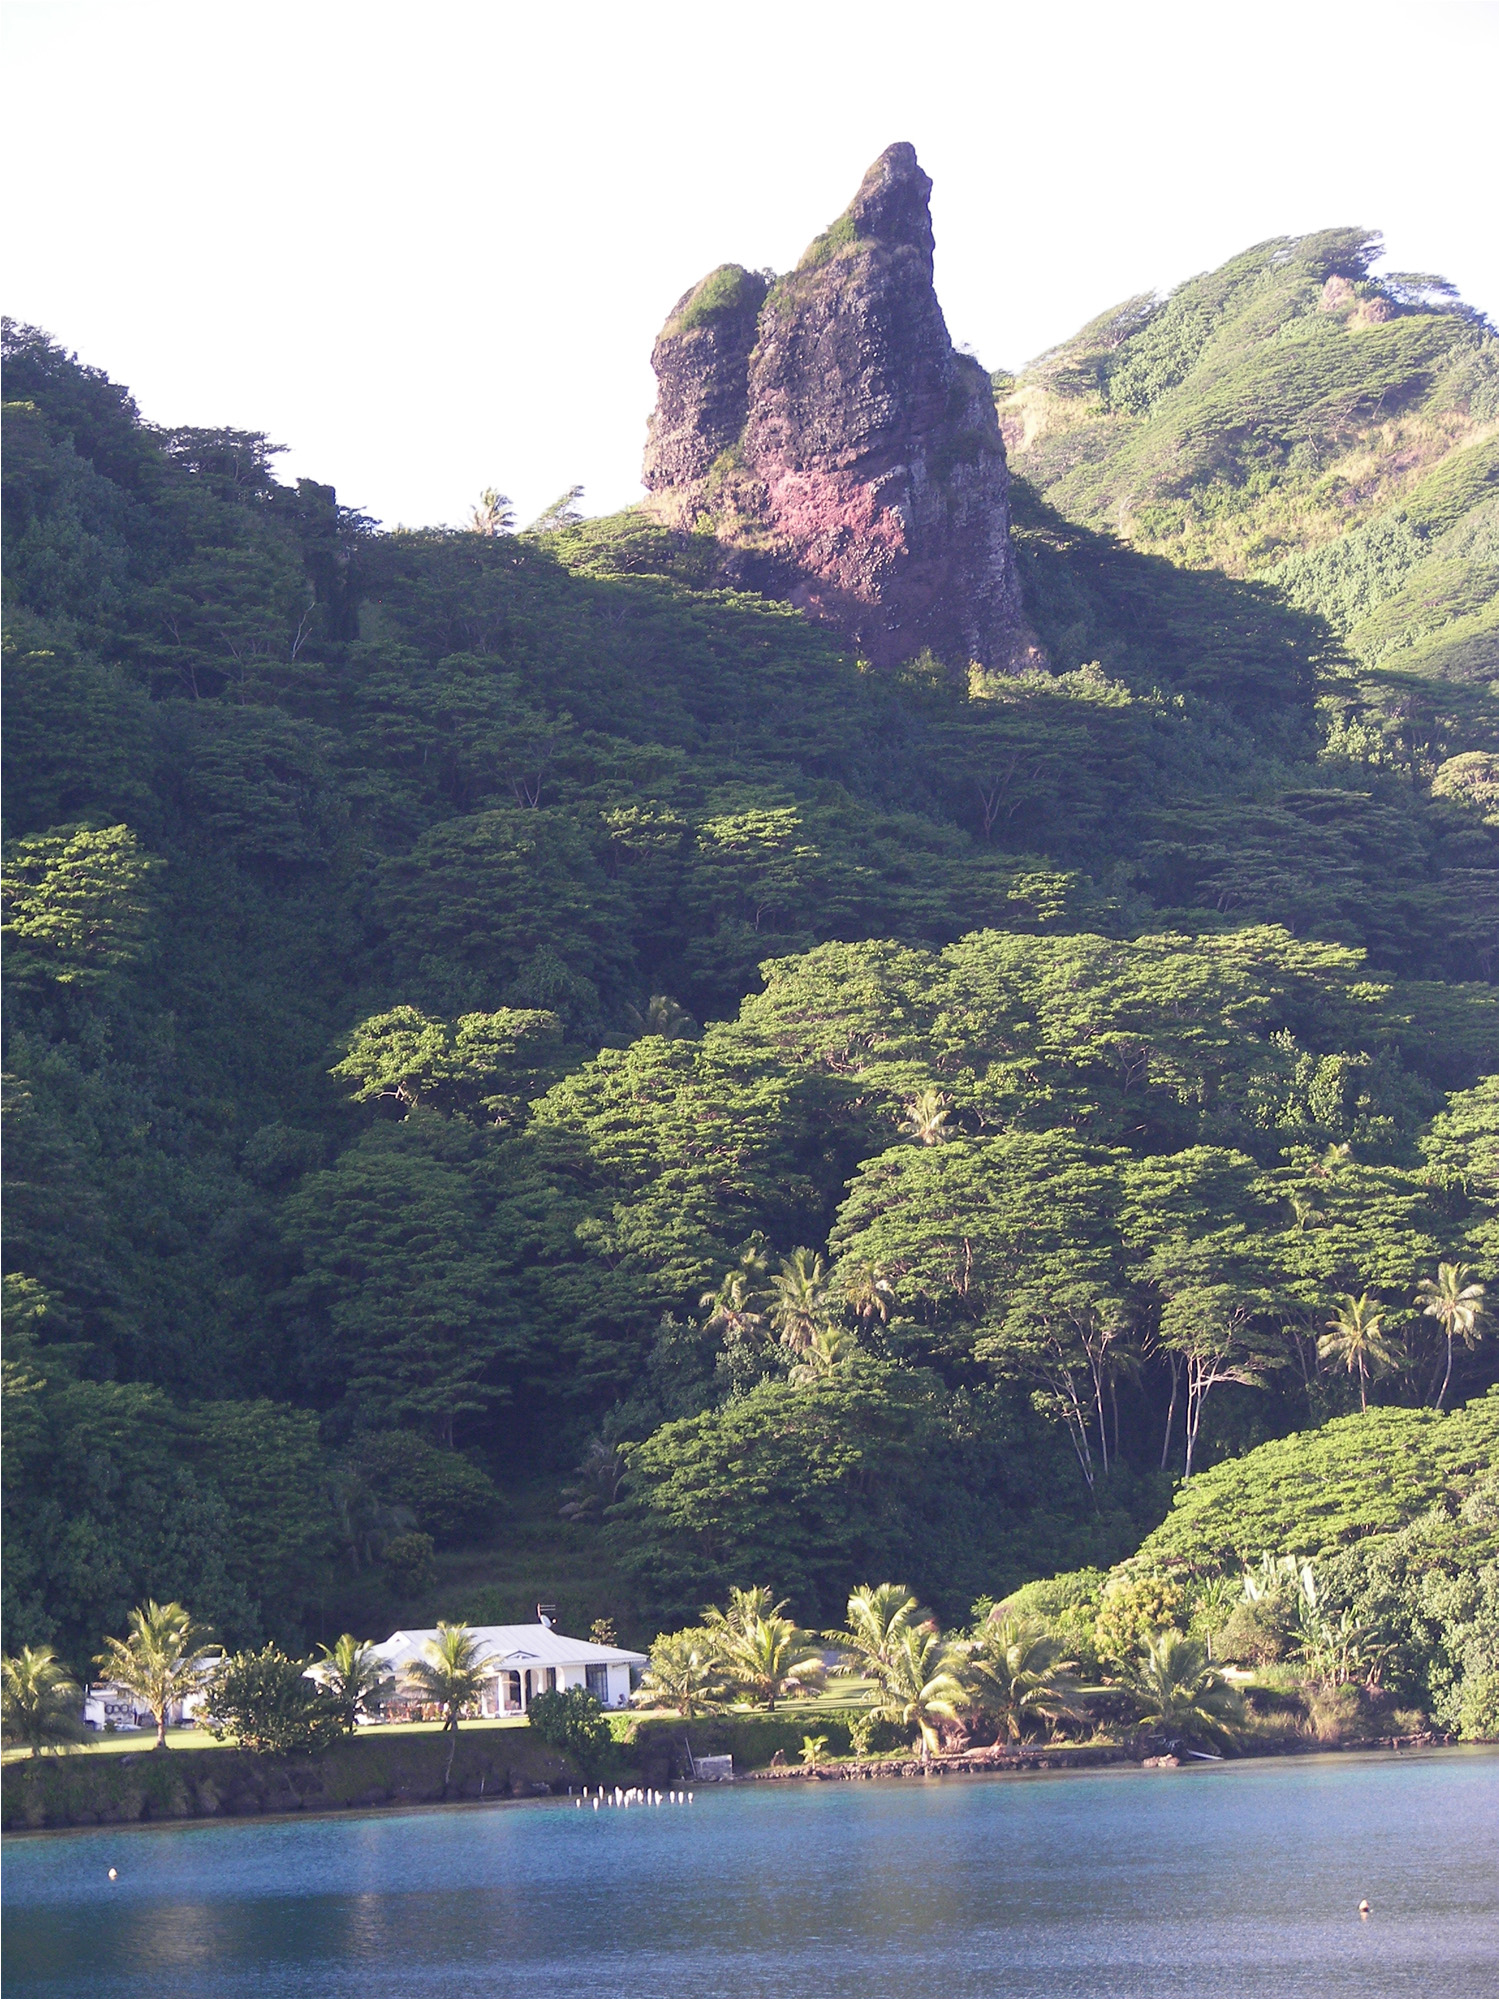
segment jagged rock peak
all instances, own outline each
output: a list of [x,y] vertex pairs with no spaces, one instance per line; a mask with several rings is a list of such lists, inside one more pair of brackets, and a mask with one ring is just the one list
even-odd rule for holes
[[846,213],[855,238],[891,247],[910,247],[922,252],[930,268],[934,245],[929,202],[933,184],[919,164],[914,147],[906,141],[889,146],[870,167]]
[[652,351],[659,391],[643,467],[649,509],[667,524],[717,537],[725,578],[787,598],[810,616],[838,628],[877,664],[898,663],[927,649],[956,666],[1015,667],[1040,657],[1023,617],[1009,533],[1005,456],[988,379],[977,361],[954,351],[932,284],[931,184],[909,143],[882,152],[844,213],[810,245],[794,272],[774,282],[734,264],[720,266],[677,302]]

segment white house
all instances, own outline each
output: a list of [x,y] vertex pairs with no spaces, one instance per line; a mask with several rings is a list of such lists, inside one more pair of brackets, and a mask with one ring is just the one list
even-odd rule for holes
[[[647,1655],[565,1636],[545,1623],[471,1627],[487,1676],[481,1695],[481,1714],[489,1718],[525,1714],[534,1695],[547,1690],[584,1687],[608,1708],[622,1708],[629,1702],[632,1669],[646,1666]],[[407,1668],[424,1657],[425,1645],[438,1637],[435,1628],[399,1631],[373,1650],[400,1683]]]

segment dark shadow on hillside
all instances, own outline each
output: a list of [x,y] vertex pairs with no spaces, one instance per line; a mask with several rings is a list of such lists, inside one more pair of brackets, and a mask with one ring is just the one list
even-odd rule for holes
[[1310,706],[1317,679],[1342,658],[1336,637],[1322,618],[1291,609],[1267,586],[1208,571],[1180,569],[1165,558],[1135,551],[1111,535],[1079,526],[1058,513],[1023,478],[1011,483],[1013,530],[1029,613],[1058,672],[1096,659],[1108,674],[1141,691],[1154,687],[1189,692],[1215,700],[1247,722],[1265,721],[1268,711]]

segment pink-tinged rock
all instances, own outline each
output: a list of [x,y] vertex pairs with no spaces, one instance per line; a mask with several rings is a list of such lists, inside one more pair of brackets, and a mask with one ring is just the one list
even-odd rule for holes
[[725,575],[788,600],[847,636],[876,664],[897,664],[927,649],[950,663],[1010,671],[1041,660],[1024,617],[1009,532],[1007,468],[988,377],[976,361],[954,350],[933,288],[930,184],[909,144],[890,147],[870,169],[849,209],[809,249],[796,270],[775,281],[724,265],[678,302],[652,353],[659,389],[643,473],[652,512],[671,527],[712,531],[723,547]]

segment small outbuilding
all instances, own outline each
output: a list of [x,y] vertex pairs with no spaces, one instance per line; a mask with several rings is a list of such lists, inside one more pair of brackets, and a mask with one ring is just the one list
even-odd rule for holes
[[[562,1635],[547,1623],[471,1627],[486,1675],[479,1711],[486,1717],[524,1716],[535,1694],[574,1687],[584,1688],[609,1709],[627,1706],[631,1689],[631,1670],[647,1665],[647,1655]],[[438,1636],[435,1628],[398,1631],[374,1650],[400,1685],[407,1669],[424,1657],[424,1647]],[[388,1707],[399,1707],[400,1697]]]

